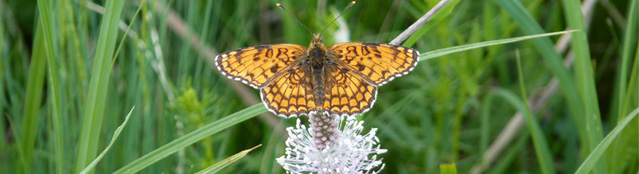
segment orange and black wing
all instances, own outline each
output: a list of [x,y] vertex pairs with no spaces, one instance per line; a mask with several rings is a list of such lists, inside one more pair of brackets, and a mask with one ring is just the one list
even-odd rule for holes
[[302,67],[297,67],[295,68],[287,69],[283,74],[275,79],[267,86],[261,89],[261,97],[268,110],[279,116],[287,118],[302,115],[302,114],[307,115],[316,108],[315,97],[311,88],[311,78],[310,69]]
[[216,56],[215,63],[218,70],[224,75],[231,79],[237,80],[256,88],[262,88],[266,86],[268,81],[280,71],[287,67],[292,62],[303,54],[306,48],[302,46],[291,44],[279,44],[275,45],[267,45],[243,48],[241,49],[229,51]]
[[370,80],[371,84],[376,86],[380,86],[388,82],[397,77],[404,75],[413,70],[417,64],[419,56],[419,52],[411,48],[387,44],[371,43],[347,42],[349,43],[341,43],[328,47],[328,50],[340,60],[348,65]]
[[325,114],[327,112],[332,115],[346,115],[350,116],[364,113],[372,107],[376,99],[377,91],[377,87],[374,86],[365,81],[359,74],[347,68],[334,65],[330,67],[326,67],[327,73],[326,71],[327,76],[323,106],[324,112]]

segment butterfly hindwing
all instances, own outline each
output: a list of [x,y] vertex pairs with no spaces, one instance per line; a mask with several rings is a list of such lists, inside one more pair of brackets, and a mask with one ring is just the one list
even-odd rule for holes
[[336,65],[326,67],[327,80],[325,93],[324,97],[323,108],[327,110],[330,114],[339,115],[356,115],[368,111],[373,105],[376,99],[377,91],[377,87],[374,86],[365,81],[359,74],[347,68]]
[[283,74],[275,79],[267,86],[261,89],[261,98],[268,109],[272,112],[276,114],[287,118],[297,116],[303,114],[307,115],[310,112],[315,110],[316,106],[315,102],[316,102],[313,92],[310,87],[310,73],[306,67],[299,67],[286,70]]

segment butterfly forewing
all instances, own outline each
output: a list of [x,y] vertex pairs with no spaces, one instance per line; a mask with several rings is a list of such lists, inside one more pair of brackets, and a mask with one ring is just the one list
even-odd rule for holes
[[390,81],[395,78],[406,74],[414,69],[418,61],[419,53],[414,49],[406,47],[387,44],[371,43],[347,42],[349,43],[341,43],[328,47],[328,50],[332,52],[338,59],[350,66],[364,76],[368,78],[373,85],[380,86]]
[[278,44],[276,45],[267,45],[243,48],[241,49],[229,51],[216,56],[215,61],[217,69],[224,75],[232,79],[237,80],[256,88],[262,88],[267,85],[268,80],[273,77],[301,55],[303,54],[306,48],[302,46],[291,44]]

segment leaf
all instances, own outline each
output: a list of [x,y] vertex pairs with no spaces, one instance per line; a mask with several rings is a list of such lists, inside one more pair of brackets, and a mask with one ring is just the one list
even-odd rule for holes
[[593,168],[599,159],[610,145],[617,137],[622,131],[639,113],[639,108],[637,108],[629,114],[610,132],[593,150],[584,161],[580,167],[579,167],[575,173],[579,174],[584,173],[589,173]]
[[97,164],[109,150],[115,141],[118,137],[128,121],[131,114],[135,108],[135,106],[132,107],[132,108],[125,118],[124,122],[116,129],[112,138],[110,142],[107,147],[103,150],[103,152],[98,155],[85,169],[80,172],[82,174],[84,174],[88,172],[94,168]]
[[223,160],[216,163],[217,164],[212,165],[207,168],[197,172],[196,174],[201,174],[216,173],[220,171],[222,169],[226,167],[240,159],[245,156],[250,152],[255,149],[261,146],[261,144],[258,145],[246,150],[244,150],[229,157]]
[[496,45],[516,42],[526,40],[537,38],[550,36],[557,35],[574,32],[579,30],[567,30],[569,31],[554,32],[550,33],[533,35],[504,39],[489,41],[477,43],[458,46],[446,48],[441,49],[427,52],[420,55],[420,61],[438,57],[449,54],[468,50],[472,49],[479,48]]

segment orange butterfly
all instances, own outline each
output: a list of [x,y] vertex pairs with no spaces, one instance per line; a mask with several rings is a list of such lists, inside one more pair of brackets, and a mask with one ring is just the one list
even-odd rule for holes
[[[215,61],[217,69],[224,75],[232,79],[237,80],[261,90],[261,98],[268,110],[279,116],[288,118],[300,115],[318,114],[335,115],[356,115],[368,111],[373,105],[376,99],[377,87],[386,83],[413,70],[418,61],[419,52],[411,48],[387,44],[353,42],[339,43],[326,48],[321,39],[321,34],[315,34],[308,48],[293,44],[286,44],[266,45],[250,47],[229,51],[216,56]],[[356,3],[353,1],[347,8]],[[281,5],[277,4],[281,8],[285,10]]]

